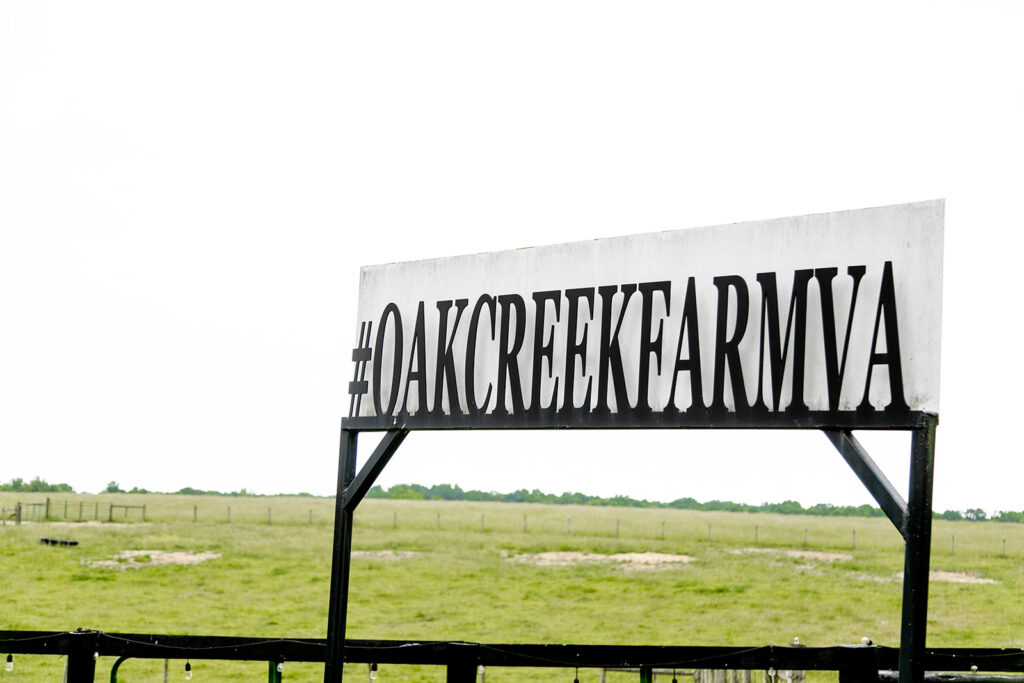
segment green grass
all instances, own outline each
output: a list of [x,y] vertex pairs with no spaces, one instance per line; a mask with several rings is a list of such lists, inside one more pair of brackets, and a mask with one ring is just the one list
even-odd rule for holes
[[[864,635],[883,645],[898,645],[903,542],[887,520],[664,510],[485,503],[366,500],[355,515],[354,549],[416,552],[405,559],[357,558],[353,562],[348,623],[349,638],[450,639],[490,642],[562,642],[623,644],[736,645],[786,644],[795,636],[811,646],[858,642]],[[78,627],[107,631],[284,637],[323,637],[326,629],[333,500],[307,497],[231,498],[123,494],[68,498],[69,521],[0,526],[0,629],[72,630]],[[1023,647],[1024,634],[1013,625],[1024,622],[1024,525],[935,521],[932,569],[977,574],[998,584],[931,583],[928,645],[968,647]],[[598,553],[657,552],[691,555],[697,561],[668,571],[629,572],[610,565],[538,566],[508,559],[517,555],[556,550]],[[196,565],[157,565],[151,561],[129,570],[92,568],[89,562],[111,559],[122,550],[212,551],[221,557]],[[266,675],[266,664],[194,661],[195,680],[251,680]],[[131,511],[126,524],[76,524],[80,500],[83,512],[115,504],[147,504],[147,524]],[[60,658],[17,656],[15,671],[2,680],[57,680],[64,662]],[[556,670],[488,670],[490,681],[572,680]],[[162,661],[129,660],[122,666],[120,680],[162,680]],[[441,668],[384,667],[379,680],[444,680]],[[288,663],[286,680],[318,680],[321,666]],[[819,562],[784,554],[791,549],[847,554],[849,559]],[[78,539],[77,547],[52,547],[38,543],[41,535]],[[46,496],[0,493],[3,507]],[[63,499],[51,494],[51,516],[63,517]],[[96,680],[108,676],[111,661],[102,660]],[[173,677],[181,674],[182,662],[171,662]],[[596,680],[596,674],[581,672],[581,681]],[[1007,538],[1007,559],[1002,559],[1002,539]]]

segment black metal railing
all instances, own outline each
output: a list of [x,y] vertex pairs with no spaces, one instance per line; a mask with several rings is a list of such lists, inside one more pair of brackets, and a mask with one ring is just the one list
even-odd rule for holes
[[[654,669],[820,670],[838,672],[841,683],[877,682],[892,679],[888,672],[898,669],[899,648],[871,645],[844,645],[829,647],[795,647],[783,646],[725,647],[540,644],[494,644],[448,641],[347,640],[344,649],[345,663],[420,665],[447,667],[447,682],[467,683],[475,680],[478,667],[612,668],[638,670],[640,682],[651,681]],[[284,662],[325,662],[326,640],[305,638],[267,638],[111,633],[84,630],[72,632],[36,631],[0,631],[0,653],[67,656],[68,682],[94,681],[97,656],[118,657],[118,664],[128,658],[257,661],[268,661],[271,680],[281,680],[273,664]],[[993,672],[1024,672],[1024,650],[991,648],[930,648],[925,651],[924,669],[931,672],[969,672],[980,681]]]

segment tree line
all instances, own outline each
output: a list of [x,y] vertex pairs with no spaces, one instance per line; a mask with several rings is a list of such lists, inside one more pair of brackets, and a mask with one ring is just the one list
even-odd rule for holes
[[[249,491],[244,488],[237,491],[225,492],[214,490],[204,490],[191,487],[184,487],[176,491],[156,491],[138,487],[133,487],[127,490],[121,487],[117,481],[110,481],[100,493],[118,493],[168,495],[194,495],[236,497],[246,496],[257,497],[284,495],[306,497],[313,497],[311,493],[303,492],[295,494],[261,494]],[[59,492],[76,493],[69,484],[50,484],[36,476],[31,482],[26,482],[21,478],[14,478],[6,483],[0,483],[0,492]]]
[[[821,503],[806,507],[793,500],[755,505],[718,500],[701,502],[691,497],[684,497],[668,502],[652,501],[621,495],[609,497],[592,496],[577,492],[565,492],[559,495],[524,489],[506,493],[464,490],[457,485],[441,484],[428,487],[417,484],[397,484],[387,489],[375,484],[367,494],[366,498],[389,499],[561,504],[647,508],[668,508],[707,511],[714,511],[856,517],[880,517],[885,515],[880,508],[869,505],[850,506]],[[962,511],[948,510],[943,512],[933,511],[933,518],[954,521],[987,521],[1024,523],[1024,511],[998,511],[990,518],[982,508],[973,508]],[[236,497],[265,495],[251,492],[243,488],[237,491],[225,492],[185,487],[173,492],[151,491],[137,486],[125,491],[116,481],[111,481],[102,492],[169,495],[198,495]],[[0,492],[26,492],[31,493],[58,492],[75,493],[67,483],[49,484],[38,476],[28,482],[16,477],[0,485]],[[303,492],[296,494],[277,494],[313,497],[310,493]]]
[[[709,511],[744,512],[751,513],[764,512],[782,514],[857,517],[881,517],[885,515],[880,508],[866,504],[855,506],[821,503],[806,507],[794,500],[756,505],[719,500],[701,502],[691,497],[684,497],[668,502],[652,501],[621,495],[609,497],[592,496],[577,492],[567,492],[557,495],[535,490],[520,489],[509,493],[488,492],[476,490],[464,490],[457,485],[441,484],[428,487],[417,484],[397,484],[387,489],[375,484],[367,494],[367,498],[389,499],[527,503],[533,503],[651,508],[666,508]],[[951,510],[933,513],[933,518],[954,521],[962,520],[1024,523],[1024,512],[1000,511],[991,517],[982,509],[974,508],[963,511]]]

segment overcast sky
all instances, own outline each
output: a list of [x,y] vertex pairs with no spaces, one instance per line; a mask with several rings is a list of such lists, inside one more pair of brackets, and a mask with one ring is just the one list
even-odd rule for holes
[[[23,2],[0,2],[0,480],[38,476],[95,492],[114,479],[128,487],[334,493],[340,415],[346,412],[360,265],[942,198],[946,198],[941,417],[937,438],[935,508],[1024,509],[1024,460],[1017,434],[1024,370],[1019,358],[1024,169],[1024,5],[1018,2],[613,2],[592,0],[300,2],[227,1]],[[411,434],[379,482],[451,483],[498,492],[524,488],[649,498],[859,504],[871,499],[821,433],[515,433]],[[906,488],[908,436],[866,434],[862,439],[901,490]]]

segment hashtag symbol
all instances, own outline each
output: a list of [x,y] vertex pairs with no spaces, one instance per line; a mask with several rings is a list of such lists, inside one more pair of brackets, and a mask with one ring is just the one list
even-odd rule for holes
[[352,350],[352,359],[355,364],[355,372],[352,380],[349,384],[350,402],[350,417],[358,416],[360,410],[362,396],[368,392],[368,383],[365,379],[366,369],[372,357],[372,349],[370,345],[372,322],[361,322],[359,345]]

